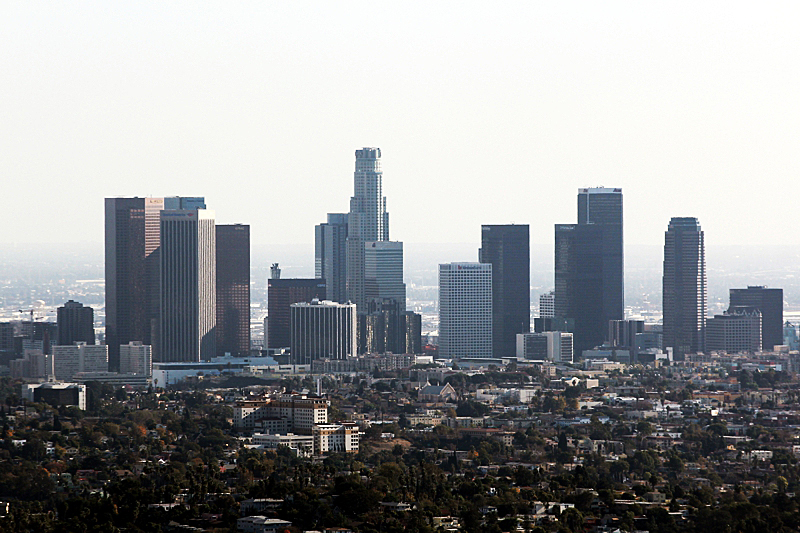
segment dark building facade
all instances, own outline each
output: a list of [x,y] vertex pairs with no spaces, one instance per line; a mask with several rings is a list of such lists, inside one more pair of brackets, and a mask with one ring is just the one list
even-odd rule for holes
[[703,352],[705,348],[705,332],[707,309],[707,283],[704,247],[704,234],[696,218],[678,217],[671,219],[665,235],[663,270],[663,345],[665,350],[671,347],[673,351],[673,359],[681,361],[687,353]]
[[216,332],[217,336],[216,349],[218,357],[229,353],[235,356],[245,356],[249,354],[250,346],[250,226],[241,224],[216,226]]
[[599,188],[579,189],[578,200],[578,224],[556,224],[555,229],[555,292],[554,313],[556,317],[574,320],[574,352],[578,355],[584,350],[600,345],[605,341],[609,321],[624,319],[624,275],[622,189]]
[[369,301],[369,313],[358,313],[358,324],[357,337],[359,354],[368,353],[377,353],[412,354],[421,353],[421,315],[405,311],[404,303],[392,299],[374,300]]
[[494,357],[513,357],[516,352],[516,334],[530,332],[530,241],[528,225],[483,225],[479,262],[492,264],[492,340]]
[[609,322],[607,342],[610,347],[629,350],[633,353],[636,348],[636,335],[644,332],[644,321],[640,320],[613,320]]
[[315,278],[326,280],[327,299],[341,303],[346,302],[346,284],[348,221],[348,213],[332,213],[327,215],[327,222],[315,227]]
[[71,345],[77,342],[83,342],[89,345],[95,345],[94,318],[94,313],[92,308],[75,301],[70,300],[57,309],[57,325],[58,337],[57,344],[62,345]]
[[[297,303],[308,303],[315,299],[321,301],[326,299],[326,281],[322,279],[313,279],[292,278],[287,279],[268,279],[268,331],[267,348],[283,348],[291,346],[290,319],[290,305]],[[354,351],[357,346],[353,346]]]
[[768,288],[764,286],[749,286],[745,289],[730,289],[730,304],[729,313],[748,308],[760,311],[762,322],[762,341],[763,349],[767,351],[773,350],[775,345],[783,345],[783,290],[779,288]]

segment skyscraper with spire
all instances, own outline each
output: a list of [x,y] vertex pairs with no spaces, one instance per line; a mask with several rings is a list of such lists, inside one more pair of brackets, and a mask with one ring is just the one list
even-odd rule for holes
[[[383,195],[382,185],[381,152],[379,148],[363,148],[356,151],[356,161],[354,177],[354,195],[350,201],[350,211],[347,218],[348,226],[346,250],[346,298],[356,304],[359,312],[366,311],[370,299],[396,298],[400,291],[397,286],[402,285],[403,301],[405,290],[402,277],[402,244],[397,242],[395,246],[389,245],[389,216],[386,210],[386,199]],[[380,264],[379,269],[367,268],[367,256],[375,258],[378,251],[385,252],[380,254],[380,260],[370,261],[370,265]],[[378,246],[374,243],[386,243]]]

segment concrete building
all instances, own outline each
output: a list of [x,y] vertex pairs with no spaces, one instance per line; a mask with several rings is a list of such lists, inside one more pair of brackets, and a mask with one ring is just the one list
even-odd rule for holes
[[573,344],[573,333],[556,331],[545,332],[520,334],[516,335],[516,358],[526,360],[536,360],[540,361],[547,360],[555,362],[570,363],[574,361]]
[[76,342],[83,342],[90,345],[95,345],[94,318],[94,312],[92,308],[75,301],[70,300],[57,309],[57,317],[58,339],[57,344],[64,345],[71,345]]
[[313,427],[312,432],[314,443],[314,454],[318,455],[333,452],[357,453],[359,449],[360,435],[359,427],[355,424],[351,423],[343,424],[318,424]]
[[135,374],[150,377],[152,376],[153,366],[151,346],[143,344],[137,341],[131,341],[130,343],[120,346],[120,373],[125,374]]
[[86,410],[86,385],[75,383],[60,383],[46,382],[48,383],[30,384],[22,384],[21,396],[30,402],[44,402],[56,406],[75,406],[82,410]]
[[551,292],[541,294],[539,298],[539,318],[553,318],[555,315],[555,291],[549,291]]
[[750,310],[744,309],[730,313],[726,313],[709,318],[706,323],[706,351],[723,351],[729,353],[754,353],[762,351],[762,340],[761,335],[762,329],[761,312],[757,310]]
[[70,346],[52,346],[52,355],[54,378],[59,381],[70,381],[78,372],[109,372],[108,345],[88,345],[84,343],[76,343]]
[[291,431],[301,434],[310,435],[313,427],[318,424],[326,424],[328,420],[328,411],[329,403],[327,399],[301,394],[281,394],[258,400],[243,400],[235,402],[233,420],[235,428],[246,430],[256,428],[263,419],[286,420]]
[[477,263],[450,263],[439,265],[439,356],[443,358],[492,358],[492,331],[492,265]]
[[313,360],[322,358],[341,359],[357,355],[357,318],[356,305],[351,303],[344,304],[328,301],[313,300],[309,303],[297,303],[291,305],[290,327],[291,329],[290,340],[292,363],[299,365],[310,365]]
[[509,357],[515,355],[516,335],[530,332],[530,248],[529,225],[482,225],[481,230],[481,247],[479,251],[479,263],[492,264],[492,325],[493,357]]
[[685,354],[701,352],[705,350],[706,336],[707,288],[706,267],[704,249],[704,234],[696,218],[672,218],[665,236],[663,271],[663,349],[672,348],[674,359],[679,361],[684,359]]
[[783,290],[779,288],[768,288],[764,286],[749,286],[745,289],[730,289],[730,303],[729,312],[735,312],[739,310],[759,310],[762,318],[762,343],[764,351],[772,351],[775,346],[784,344],[783,333]]
[[161,211],[160,216],[161,243],[159,253],[160,275],[160,295],[159,325],[154,359],[160,362],[185,362],[209,360],[216,355],[216,236],[214,212],[206,209],[175,209]]
[[332,301],[346,303],[347,259],[348,213],[328,213],[326,223],[315,226],[315,278],[325,280],[327,287],[327,293],[326,298]]

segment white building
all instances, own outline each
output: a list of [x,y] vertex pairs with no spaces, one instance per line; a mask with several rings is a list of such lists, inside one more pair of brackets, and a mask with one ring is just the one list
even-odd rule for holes
[[539,300],[539,318],[553,318],[555,315],[555,294],[554,291],[552,291],[540,295]]
[[449,263],[439,265],[439,313],[440,317],[439,332],[439,355],[443,358],[492,358],[492,265],[477,263]]
[[60,383],[46,382],[48,383],[30,384],[26,384],[22,385],[21,396],[31,402],[45,402],[54,405],[73,405],[83,410],[86,410],[86,385],[74,383]]
[[313,428],[314,448],[315,455],[331,452],[336,452],[357,453],[359,449],[360,434],[359,427],[355,424],[351,423],[349,424],[331,424],[317,425]]
[[309,303],[295,303],[290,306],[290,334],[291,354],[293,363],[299,365],[310,365],[313,360],[322,358],[335,359],[343,359],[357,355],[357,312],[356,305],[352,303],[341,304],[331,301],[320,301],[316,299]]
[[88,345],[82,341],[72,345],[58,345],[52,346],[52,366],[55,379],[59,381],[70,381],[78,372],[108,372],[108,345]]
[[241,518],[237,520],[237,531],[245,533],[278,533],[288,529],[292,526],[291,522],[279,519],[267,518],[264,516],[250,516]]
[[303,457],[307,457],[314,454],[314,437],[311,435],[298,435],[293,433],[281,434],[272,434],[254,433],[252,439],[254,445],[266,450],[275,450],[281,446],[289,447],[296,455]]
[[250,401],[246,400],[238,401],[234,404],[234,424],[237,429],[252,429],[258,426],[261,419],[286,419],[294,431],[306,434],[310,434],[314,425],[327,423],[329,401],[323,398],[297,394],[286,394],[284,395],[276,395],[262,400]]
[[138,341],[133,341],[126,345],[120,345],[120,373],[125,374],[134,374],[143,375],[148,377],[152,376],[152,353],[151,346],[145,345]]

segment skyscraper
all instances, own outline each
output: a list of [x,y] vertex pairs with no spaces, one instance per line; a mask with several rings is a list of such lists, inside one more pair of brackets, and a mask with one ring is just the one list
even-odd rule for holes
[[579,188],[578,201],[578,224],[556,224],[555,229],[555,316],[565,319],[574,319],[574,346],[575,354],[602,344],[605,339],[609,320],[622,320],[624,316],[624,279],[622,191],[618,188]]
[[346,297],[361,309],[366,309],[365,278],[365,243],[389,240],[389,218],[386,208],[386,201],[382,189],[381,153],[379,148],[364,148],[356,151],[356,161],[354,177],[354,195],[350,201],[350,211],[348,217],[346,290]]
[[234,224],[236,225],[216,225],[216,308],[217,332],[216,348],[218,357],[228,353],[238,356],[249,355],[250,344],[250,225]]
[[75,301],[70,300],[57,309],[58,340],[56,344],[63,345],[71,345],[77,342],[83,342],[89,345],[95,345],[94,318],[94,313],[92,308]]
[[400,307],[399,312],[404,312],[406,308],[406,289],[403,279],[403,243],[390,241],[365,242],[364,259],[364,291],[365,307],[358,310],[367,312],[372,300],[382,300],[391,299],[397,301]]
[[761,312],[762,324],[762,339],[763,349],[767,351],[773,350],[775,345],[784,345],[783,332],[783,290],[779,288],[768,288],[764,286],[749,286],[745,289],[730,289],[730,313],[746,308],[755,309]]
[[477,263],[451,263],[439,265],[439,355],[444,358],[492,357],[492,265]]
[[707,352],[718,351],[723,351],[727,353],[754,353],[762,351],[762,315],[758,309],[748,308],[741,308],[730,312],[726,312],[721,315],[716,315],[712,318],[708,318],[706,322],[706,348]]
[[210,359],[216,355],[216,235],[213,211],[202,209],[176,209],[161,211],[160,278],[160,308],[157,341],[158,350],[154,357],[158,362],[193,362]]
[[315,227],[315,277],[319,279],[325,279],[327,287],[327,299],[342,303],[346,302],[347,261],[348,214],[331,213],[327,215],[327,222]]
[[704,234],[696,218],[677,217],[671,219],[665,237],[663,272],[663,345],[665,349],[672,347],[674,360],[683,360],[685,354],[705,351],[705,331],[707,308],[707,284],[704,248]]
[[493,353],[494,357],[513,357],[516,352],[516,335],[530,331],[530,242],[528,225],[482,225],[482,245],[479,251],[479,263],[492,264],[492,325]]
[[206,208],[203,197],[133,198],[105,198],[106,343],[109,347],[109,366],[113,371],[119,368],[119,346],[134,341],[140,341],[146,344],[152,344],[159,328],[161,307],[160,290],[161,263],[159,257],[161,238],[161,212],[166,209],[187,209]]
[[292,304],[303,302],[307,303],[313,300],[326,300],[326,281],[321,279],[305,279],[297,278],[275,279],[268,279],[268,311],[267,348],[284,348],[290,346],[291,339],[290,316]]

